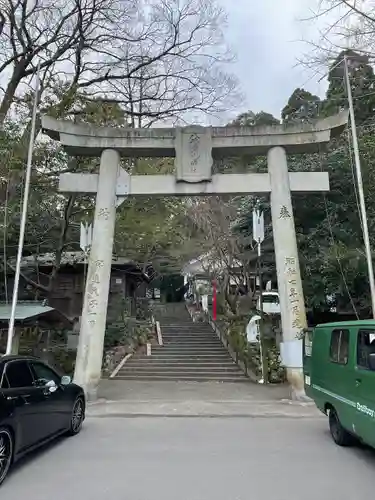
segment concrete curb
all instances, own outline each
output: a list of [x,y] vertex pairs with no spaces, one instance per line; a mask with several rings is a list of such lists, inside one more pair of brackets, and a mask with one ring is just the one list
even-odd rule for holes
[[157,320],[155,324],[156,326],[156,331],[159,345],[162,346],[163,346],[163,341],[161,328],[159,320],[158,322]]
[[87,417],[92,418],[119,417],[184,417],[188,418],[192,417],[213,418],[228,418],[232,417],[241,418],[264,418],[268,417],[287,418],[318,418],[323,415],[317,410],[315,406],[308,403],[284,402],[278,401],[274,402],[270,401],[203,401],[154,401],[150,400],[144,401],[131,401],[103,401],[89,404],[87,410]]
[[278,413],[271,413],[250,413],[222,414],[181,414],[177,413],[173,414],[165,413],[115,413],[86,415],[88,419],[92,419],[97,418],[101,419],[108,418],[179,418],[193,418],[216,419],[228,419],[235,418],[246,419],[244,418],[253,419],[263,418],[284,419],[309,419],[314,420],[322,417],[325,415],[296,414]]
[[123,358],[110,375],[109,378],[109,379],[113,379],[118,373],[124,365],[133,355],[133,353],[129,353]]
[[[225,405],[238,404],[261,405],[288,405],[300,407],[314,407],[316,403],[310,402],[304,402],[284,399],[280,400],[252,400],[246,401],[229,399],[231,400],[207,400],[203,403],[212,404],[218,404]],[[200,403],[200,400],[177,401],[173,399],[167,400],[152,400],[148,399],[143,400],[139,399],[134,400],[126,399],[108,400],[104,398],[101,398],[96,401],[89,402],[87,406],[104,405],[115,405],[124,404],[128,405],[147,404],[172,404],[179,405],[187,403]]]

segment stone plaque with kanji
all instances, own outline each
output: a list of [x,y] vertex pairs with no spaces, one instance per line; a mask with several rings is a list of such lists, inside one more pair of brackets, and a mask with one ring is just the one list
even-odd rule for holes
[[176,180],[182,182],[197,183],[211,181],[213,159],[212,161],[212,140],[211,129],[197,126],[176,129],[175,147],[176,155],[175,163],[176,169]]

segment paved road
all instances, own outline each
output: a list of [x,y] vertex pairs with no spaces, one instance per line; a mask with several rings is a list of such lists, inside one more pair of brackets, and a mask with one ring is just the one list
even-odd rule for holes
[[330,440],[325,419],[315,418],[290,419],[284,418],[163,418],[159,417],[129,418],[88,418],[82,433],[76,437],[62,440],[18,465],[1,489],[1,498],[36,500],[126,499],[132,500],[245,500],[261,498],[265,500],[312,500],[332,498],[352,500],[358,497],[371,498],[374,487],[375,453],[364,449],[342,449],[335,446]]
[[319,417],[323,418],[313,402],[295,402],[288,399],[289,393],[289,386],[265,386],[249,382],[241,383],[201,382],[179,382],[175,381],[161,382],[150,382],[119,380],[102,380],[99,390],[99,400],[90,406],[88,410],[90,416],[94,417],[107,415],[118,416],[181,416],[225,416],[248,417],[276,415],[299,418],[304,417]]
[[290,391],[287,385],[269,385],[265,386],[248,382],[240,383],[218,382],[160,381],[155,382],[134,380],[120,380],[116,379],[108,380],[103,379],[100,384],[98,393],[99,399],[114,401],[156,401],[160,402],[171,401],[181,402],[182,401],[231,401],[252,402],[255,400],[278,400],[290,397]]

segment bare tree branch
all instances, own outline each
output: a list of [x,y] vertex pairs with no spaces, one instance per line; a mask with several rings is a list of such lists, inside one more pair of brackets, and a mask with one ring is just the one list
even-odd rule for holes
[[302,21],[310,21],[323,26],[324,21],[326,21],[326,25],[320,29],[316,38],[307,42],[311,49],[300,62],[310,67],[314,67],[324,65],[326,69],[341,51],[349,49],[367,55],[371,58],[375,58],[375,7],[373,2],[369,0],[362,0],[358,1],[348,0],[320,0],[318,7],[314,15]]
[[[3,36],[0,40],[0,73],[9,75],[8,83],[0,100],[0,125],[4,121],[15,100],[23,95],[29,79],[35,74],[38,62],[46,77],[43,100],[57,103],[64,95],[56,96],[56,85],[63,91],[71,94],[84,93],[87,99],[104,99],[121,103],[139,117],[154,118],[160,113],[161,119],[185,113],[192,109],[210,113],[226,109],[238,98],[235,80],[223,71],[222,64],[230,61],[231,57],[225,45],[222,30],[225,25],[225,17],[221,9],[215,5],[215,0],[150,0],[146,9],[136,0],[40,0],[31,4],[26,0],[8,3],[2,12],[4,16]],[[130,109],[138,97],[139,106],[135,109]],[[65,109],[71,111],[72,103]]]

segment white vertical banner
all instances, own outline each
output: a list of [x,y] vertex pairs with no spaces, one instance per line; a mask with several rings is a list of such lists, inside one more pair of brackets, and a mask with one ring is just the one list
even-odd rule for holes
[[253,238],[257,243],[259,246],[264,240],[265,235],[264,228],[264,216],[263,212],[258,208],[260,207],[255,207],[253,211]]
[[92,239],[93,229],[92,224],[86,224],[88,223],[83,224],[81,221],[80,232],[80,248],[87,254],[90,248],[92,243]]

